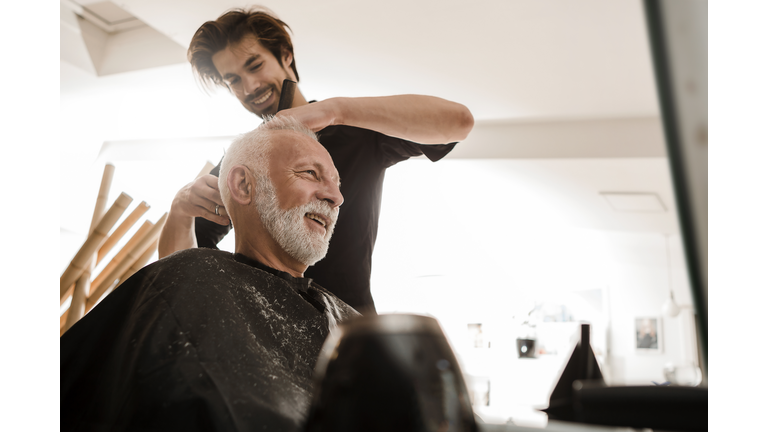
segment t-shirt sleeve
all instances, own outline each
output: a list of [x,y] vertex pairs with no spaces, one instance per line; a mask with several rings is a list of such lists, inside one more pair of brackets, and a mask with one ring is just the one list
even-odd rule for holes
[[424,155],[433,162],[440,160],[453,150],[457,142],[445,144],[433,144],[429,145],[421,144],[402,139],[389,136],[376,132],[379,155],[382,165],[386,168],[413,157]]
[[[200,217],[195,217],[195,234],[197,241],[198,247],[218,249],[217,244],[228,234],[231,229],[231,225],[224,226]],[[224,157],[209,173],[218,177],[220,172],[221,163]]]

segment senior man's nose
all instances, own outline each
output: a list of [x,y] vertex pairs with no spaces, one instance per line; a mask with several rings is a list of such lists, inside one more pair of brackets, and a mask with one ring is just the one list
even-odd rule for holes
[[322,186],[318,192],[317,197],[321,200],[328,202],[334,208],[339,207],[343,203],[344,199],[337,184],[330,181],[324,181]]

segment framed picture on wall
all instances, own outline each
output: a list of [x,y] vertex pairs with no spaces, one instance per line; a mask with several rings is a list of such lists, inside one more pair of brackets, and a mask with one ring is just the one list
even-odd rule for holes
[[481,323],[471,323],[467,324],[468,336],[469,342],[471,347],[478,348],[483,348],[490,347],[490,343],[484,337]]
[[657,316],[651,317],[637,317],[635,320],[635,348],[638,353],[659,354],[663,352],[663,345],[662,322],[661,317]]

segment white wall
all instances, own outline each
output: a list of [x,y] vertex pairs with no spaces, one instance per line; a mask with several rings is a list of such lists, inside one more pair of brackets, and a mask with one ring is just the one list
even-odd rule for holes
[[[670,252],[672,260],[671,281],[678,304],[684,305],[684,312],[676,317],[662,316],[661,306],[668,297],[670,274],[667,267],[665,238],[658,234],[637,234],[615,233],[610,235],[614,257],[611,273],[610,294],[610,352],[609,361],[613,382],[620,384],[648,384],[649,379],[660,383],[665,380],[662,370],[666,362],[681,365],[696,361],[692,342],[693,330],[689,324],[691,299],[689,284],[684,266],[680,236],[670,236]],[[649,354],[635,349],[632,337],[636,317],[659,317],[662,323],[663,345],[661,354]]]
[[[664,381],[663,368],[666,363],[682,364],[693,359],[681,329],[681,318],[663,318],[663,345],[661,354],[643,354],[634,350],[634,319],[639,316],[662,316],[661,307],[668,295],[669,271],[664,234],[653,232],[621,232],[585,228],[569,216],[569,209],[549,186],[535,183],[515,166],[521,161],[479,160],[445,160],[434,164],[425,160],[415,160],[395,166],[387,172],[379,235],[373,259],[372,289],[379,313],[406,312],[430,314],[440,321],[468,375],[491,378],[490,407],[475,407],[488,420],[505,420],[511,416],[534,425],[542,419],[529,409],[533,406],[546,407],[550,393],[576,339],[579,320],[593,323],[592,343],[609,384],[650,384]],[[536,359],[517,359],[515,342],[521,319],[536,303],[565,304],[573,314],[574,322],[540,324],[537,329],[539,342],[557,354],[543,355]],[[679,236],[671,235],[672,283],[678,304],[690,304]],[[468,323],[482,323],[484,337],[492,343],[489,349],[475,349],[467,342]]]

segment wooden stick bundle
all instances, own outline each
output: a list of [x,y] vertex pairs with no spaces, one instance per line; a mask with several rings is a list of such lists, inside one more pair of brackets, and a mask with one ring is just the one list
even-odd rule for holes
[[[113,269],[127,256],[127,252],[145,236],[154,225],[151,221],[145,220],[141,227],[139,228],[124,246],[107,265],[91,282],[90,286],[95,286],[99,284],[109,272]],[[66,301],[67,297],[73,293],[74,283],[61,299],[61,306]]]
[[65,292],[63,296],[61,296],[60,301],[60,306],[63,305],[67,298],[69,298],[72,294],[74,290],[75,284],[74,282]]
[[167,218],[168,214],[166,211],[148,233],[128,252],[126,258],[121,261],[98,285],[94,285],[93,291],[89,296],[86,303],[86,313],[97,303],[100,298],[106,291],[131,265],[137,261],[146,250],[150,244],[156,240],[159,236],[162,228]]
[[[87,294],[90,287],[90,281],[91,273],[95,264],[96,255],[92,254],[88,262],[82,275],[77,279],[72,295],[72,299],[68,311],[64,327],[59,329],[63,332],[65,332],[84,315]],[[104,215],[107,201],[115,169],[114,165],[108,164],[105,166],[89,229],[89,235],[92,234]]]
[[147,249],[125,273],[120,277],[116,285],[117,287],[121,284],[135,273],[143,268],[149,261],[153,255],[157,250],[159,242],[159,239],[156,239]]
[[63,298],[72,283],[74,283],[85,270],[90,258],[98,249],[104,241],[112,227],[123,213],[133,199],[125,193],[122,193],[116,200],[95,228],[90,234],[60,278],[60,293]]
[[[69,307],[60,317],[60,335],[92,308],[115,282],[119,285],[147,264],[157,249],[161,230],[167,218],[167,212],[154,224],[147,220],[95,279],[91,283],[91,274],[95,266],[107,255],[134,224],[150,208],[146,202],[141,202],[107,238],[108,233],[133,199],[123,192],[105,215],[104,210],[114,171],[114,165],[106,164],[88,237],[61,277],[60,282],[61,305],[71,295],[73,296]],[[208,174],[216,166],[208,161],[195,178]]]
[[[157,250],[159,239],[156,239],[138,259],[132,264],[130,268],[123,273],[119,278],[112,289],[108,288],[102,298],[108,295],[134,274],[140,270],[146,265]],[[98,301],[94,301],[90,307],[85,312],[89,311]]]
[[76,282],[71,304],[67,312],[67,316],[63,331],[65,332],[75,323],[84,316],[85,312],[87,293],[90,287],[90,271],[85,271]]
[[139,219],[143,214],[147,212],[150,207],[146,202],[142,201],[110,235],[99,249],[96,264],[98,265],[100,261],[104,258],[126,233]]
[[110,164],[106,164],[104,170],[93,214],[89,230],[89,234],[94,230],[104,215],[108,197],[115,169],[114,165]]
[[129,240],[123,247],[102,270],[100,274],[93,279],[92,286],[98,286],[112,270],[118,266],[127,256],[129,251],[144,238],[154,225],[151,221],[145,220],[144,222]]

